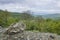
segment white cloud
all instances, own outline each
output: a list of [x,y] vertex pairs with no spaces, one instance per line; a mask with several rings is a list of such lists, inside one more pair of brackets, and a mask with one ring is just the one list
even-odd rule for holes
[[60,2],[59,0],[56,4],[57,7],[60,7]]
[[26,5],[30,5],[35,6],[33,5],[37,6],[40,6],[49,4],[52,0],[27,0],[25,1]]
[[3,10],[7,9],[9,11],[21,12],[22,11],[28,10],[30,8],[27,6],[23,6],[20,4],[13,4],[9,3],[11,4],[0,5],[0,9],[4,9]]
[[[7,9],[9,11],[22,12],[23,11],[30,10],[34,12],[40,12],[53,13],[60,13],[60,1],[52,0],[26,0],[20,1],[22,0],[16,0],[17,1],[14,0],[12,1],[16,1],[14,2],[16,3],[3,4],[4,5],[0,4],[0,9],[4,9],[3,10]],[[10,0],[10,2],[11,2],[11,1]]]

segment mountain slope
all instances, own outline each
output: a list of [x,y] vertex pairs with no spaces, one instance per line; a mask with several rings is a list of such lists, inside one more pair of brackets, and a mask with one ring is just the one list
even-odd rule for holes
[[60,19],[60,14],[48,14],[46,15],[41,15],[45,18],[49,18],[56,19]]

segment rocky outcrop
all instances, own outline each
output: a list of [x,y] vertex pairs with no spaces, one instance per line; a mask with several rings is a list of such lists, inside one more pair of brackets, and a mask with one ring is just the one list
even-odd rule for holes
[[[3,40],[22,40],[22,36],[24,38],[24,29],[27,27],[21,22],[17,23],[16,23],[9,26],[9,29],[8,27],[4,33],[3,34],[3,38],[4,36]],[[26,39],[24,39],[24,40],[25,40]]]
[[18,33],[22,33],[26,27],[23,23],[16,23],[14,24],[10,26],[9,25],[9,29],[8,27],[4,33],[9,35],[13,35]]
[[[9,26],[9,28],[7,28],[3,31],[1,31],[2,33],[0,35],[0,40],[60,40],[60,36],[56,35],[57,34],[47,33],[43,33],[37,32],[25,31],[26,25],[22,22],[18,22],[20,23],[16,23]],[[2,29],[1,28],[1,30],[2,30]]]

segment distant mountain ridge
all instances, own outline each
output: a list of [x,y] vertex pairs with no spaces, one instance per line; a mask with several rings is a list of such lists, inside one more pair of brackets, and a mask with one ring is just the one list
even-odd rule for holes
[[56,19],[60,19],[60,14],[56,13],[58,14],[51,14],[41,15],[45,18],[49,18]]
[[[39,15],[35,15],[32,13],[33,16],[42,16],[44,18],[49,18],[56,19],[60,19],[60,13],[53,14],[49,14]],[[21,13],[13,13],[13,15],[17,16],[21,16]]]

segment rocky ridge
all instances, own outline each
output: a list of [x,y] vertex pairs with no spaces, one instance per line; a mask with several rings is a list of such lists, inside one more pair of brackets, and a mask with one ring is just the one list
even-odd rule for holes
[[60,36],[56,35],[58,34],[46,33],[34,32],[29,31],[25,31],[26,25],[22,22],[18,22],[20,23],[15,23],[11,25],[7,28],[5,28],[5,29],[0,26],[0,40],[60,40]]

